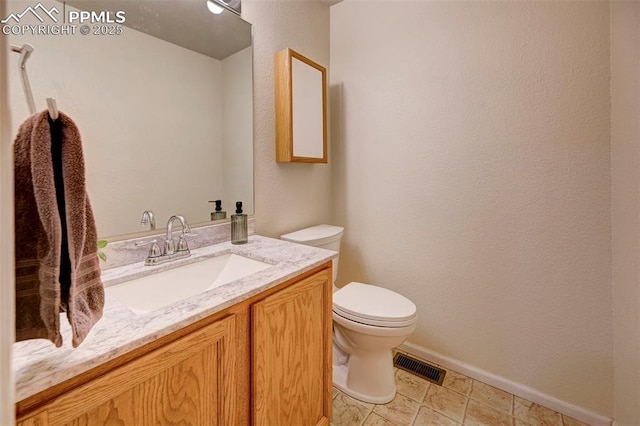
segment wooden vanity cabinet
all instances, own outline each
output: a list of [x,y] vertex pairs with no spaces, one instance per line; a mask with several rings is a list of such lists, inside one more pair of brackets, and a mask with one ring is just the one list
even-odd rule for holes
[[36,416],[18,420],[18,426],[45,424],[49,426],[66,425],[149,425],[172,424],[209,425],[234,425],[236,412],[234,405],[236,398],[235,369],[235,316],[231,315],[224,319],[217,321],[136,359],[112,371],[63,394],[47,405]]
[[331,375],[331,262],[324,265],[217,314],[76,377],[19,402],[16,407],[18,426],[160,425],[165,424],[240,426],[256,425],[275,426],[303,426],[328,425],[331,415],[332,380]]

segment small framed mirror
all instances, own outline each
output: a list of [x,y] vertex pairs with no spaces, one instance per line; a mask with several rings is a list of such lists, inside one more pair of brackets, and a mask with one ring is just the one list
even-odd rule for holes
[[286,162],[327,163],[326,104],[326,68],[288,48],[275,53],[275,89],[276,111],[276,162]]

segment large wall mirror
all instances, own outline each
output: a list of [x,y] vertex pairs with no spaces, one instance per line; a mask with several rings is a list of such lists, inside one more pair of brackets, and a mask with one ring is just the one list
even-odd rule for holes
[[[40,2],[48,10],[56,6],[60,22],[74,8],[91,11],[125,11],[126,21],[121,31],[110,33],[108,26],[88,24],[90,34],[82,35],[78,24],[74,34],[42,35],[29,33],[8,35],[8,42],[13,45],[32,44],[34,49],[27,66],[37,110],[46,109],[45,97],[55,97],[59,109],[75,121],[82,136],[86,167],[87,186],[94,212],[100,237],[113,241],[144,230],[140,223],[143,210],[153,210],[158,229],[163,228],[171,214],[183,214],[192,225],[210,224],[211,200],[223,199],[223,209],[231,215],[236,201],[243,201],[246,213],[253,214],[253,118],[251,25],[228,10],[216,15],[209,12],[206,0],[148,0],[96,1],[84,0],[60,2],[47,0]],[[29,114],[18,70],[18,55],[9,56],[8,73],[11,111],[14,133]],[[31,1],[8,1],[8,13],[20,13],[36,4]],[[32,14],[23,14],[21,24],[40,24]]]

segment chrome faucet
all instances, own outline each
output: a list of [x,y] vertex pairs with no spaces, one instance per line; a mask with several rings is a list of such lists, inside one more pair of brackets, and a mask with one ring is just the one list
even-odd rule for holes
[[[185,218],[181,215],[175,215],[170,217],[167,223],[167,232],[166,236],[165,245],[164,255],[173,255],[176,253],[184,252],[186,251],[189,255],[189,250],[186,244],[185,235],[189,235],[191,232],[190,228]],[[173,223],[175,220],[179,220],[182,226],[182,232],[180,236],[180,240],[177,252],[176,251],[172,233]]]
[[[164,243],[164,249],[161,253],[155,239],[151,241],[136,243],[136,246],[151,244],[151,248],[148,256],[145,261],[145,266],[151,266],[161,264],[173,260],[190,256],[190,251],[186,240],[186,236],[193,235],[187,221],[182,215],[172,215],[167,222],[167,228],[166,239]],[[182,226],[182,231],[178,242],[177,249],[173,238],[173,221],[178,220]]]
[[149,224],[150,226],[150,230],[155,230],[156,228],[155,219],[152,211],[151,210],[147,210],[143,212],[141,220],[141,225],[145,225]]

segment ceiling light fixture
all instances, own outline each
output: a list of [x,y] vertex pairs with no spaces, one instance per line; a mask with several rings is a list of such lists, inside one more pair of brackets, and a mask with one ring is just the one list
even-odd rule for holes
[[217,14],[221,14],[225,9],[221,6],[217,4],[214,0],[207,0],[207,7],[210,12],[217,15]]

